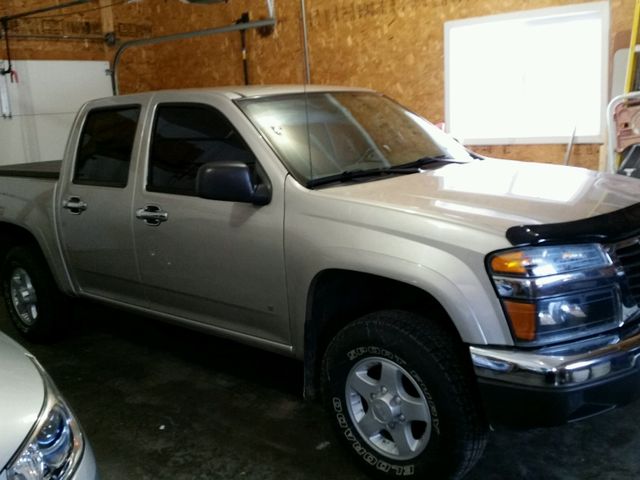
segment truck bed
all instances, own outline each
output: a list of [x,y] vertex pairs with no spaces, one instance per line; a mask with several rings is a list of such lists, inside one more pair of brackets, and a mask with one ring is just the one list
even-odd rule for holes
[[0,166],[0,176],[17,177],[46,178],[49,179],[58,179],[59,177],[62,161],[58,160],[59,161],[48,161]]

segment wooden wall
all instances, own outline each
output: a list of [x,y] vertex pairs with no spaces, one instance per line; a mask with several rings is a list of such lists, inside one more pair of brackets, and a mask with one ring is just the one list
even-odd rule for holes
[[[137,91],[149,89],[197,87],[243,84],[243,77],[240,32],[226,34],[192,39],[133,49],[124,55],[122,65],[122,72],[137,70],[136,79],[122,79],[122,91]],[[263,38],[255,29],[247,32],[250,83],[262,84],[269,83],[300,83],[304,81],[304,70],[299,12],[297,0],[278,1],[278,25],[273,34]],[[137,9],[133,18],[154,18],[154,36],[228,25],[238,20],[244,11],[249,12],[251,21],[267,17],[266,2],[259,0],[246,1],[232,0],[226,5],[184,5],[175,0],[160,1],[146,0]],[[138,68],[135,55],[145,55],[153,65],[152,69]]]
[[[36,16],[10,22],[11,33],[16,36],[23,35],[51,36],[70,35],[89,35],[97,37],[91,40],[55,41],[47,39],[37,40],[11,39],[11,54],[14,59],[35,60],[104,60],[107,54],[103,41],[99,39],[103,34],[102,18],[100,12],[95,11],[82,16],[75,16],[54,17],[55,12],[46,13]],[[7,0],[0,3],[0,17],[56,4],[50,0]],[[0,47],[0,58],[6,59],[4,44],[4,38]]]
[[[435,122],[444,120],[444,21],[522,10],[522,0],[306,0],[312,83],[370,87],[390,95]],[[229,0],[227,4],[207,5],[186,5],[176,0],[142,0],[135,3],[117,2],[114,6],[81,14],[22,20],[13,25],[15,33],[67,33],[100,35],[113,29],[121,40],[221,26],[235,21],[247,10],[252,20],[265,17],[267,13],[264,0]],[[235,33],[132,49],[125,54],[121,65],[120,84],[123,93],[157,89],[241,84],[243,80],[240,47],[240,33]],[[272,35],[264,37],[254,30],[247,33],[249,76],[252,83],[301,83],[304,79],[304,68],[299,0],[276,0],[278,24]],[[112,59],[115,49],[97,41],[51,41],[13,40],[12,45],[15,58],[32,59]],[[477,146],[478,152],[494,156],[527,159],[546,162],[562,162],[565,145]],[[628,43],[634,0],[610,0],[612,50]],[[597,169],[600,152],[599,145],[576,145],[570,164]],[[55,0],[4,0],[0,6],[0,16],[53,4]],[[584,0],[528,0],[524,8],[529,9],[580,3]],[[96,2],[64,11],[83,11],[97,7]],[[114,0],[98,0],[104,6],[112,4]]]

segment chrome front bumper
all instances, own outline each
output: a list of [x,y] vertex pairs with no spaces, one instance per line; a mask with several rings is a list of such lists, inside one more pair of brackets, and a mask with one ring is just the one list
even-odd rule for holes
[[470,346],[470,355],[489,418],[497,418],[498,423],[511,423],[532,425],[556,424],[579,419],[611,409],[629,402],[640,396],[640,326],[622,333],[606,335],[558,347],[530,350],[477,346]]

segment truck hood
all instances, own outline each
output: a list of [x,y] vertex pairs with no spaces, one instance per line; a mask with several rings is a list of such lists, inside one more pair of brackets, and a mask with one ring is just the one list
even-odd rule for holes
[[519,225],[531,225],[568,222],[608,213],[640,202],[640,180],[617,175],[600,173],[586,169],[556,165],[493,159],[485,159],[464,163],[453,163],[437,169],[354,185],[331,188],[331,194],[350,200],[446,220],[502,235],[511,227]]
[[42,408],[45,396],[44,384],[40,374],[24,349],[4,334],[0,333],[0,472],[4,468],[23,443],[35,423]]

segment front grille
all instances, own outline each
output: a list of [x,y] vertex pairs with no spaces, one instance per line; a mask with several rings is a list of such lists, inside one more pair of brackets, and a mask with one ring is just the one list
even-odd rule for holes
[[640,304],[640,236],[617,243],[613,247],[613,258],[617,265],[623,269],[625,274],[625,278],[630,295],[636,304]]

